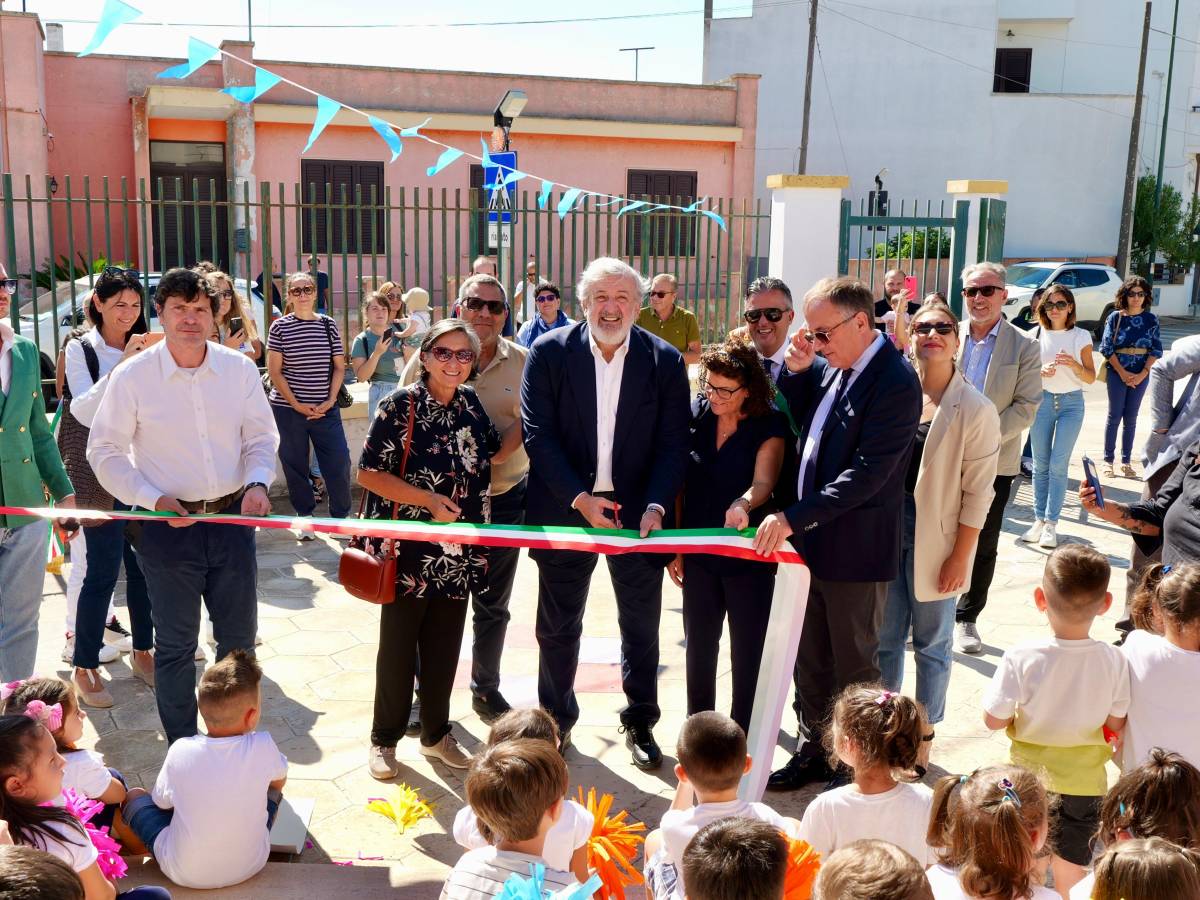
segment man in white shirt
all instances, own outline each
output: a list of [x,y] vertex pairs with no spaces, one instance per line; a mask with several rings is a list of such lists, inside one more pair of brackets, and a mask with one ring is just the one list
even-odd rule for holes
[[218,660],[237,648],[253,653],[257,619],[255,530],[252,526],[208,525],[188,517],[197,513],[227,513],[258,516],[270,513],[267,489],[274,476],[278,436],[256,367],[245,355],[208,341],[219,300],[194,271],[174,268],[163,275],[154,301],[167,339],[127,360],[108,375],[105,392],[91,429],[87,457],[102,486],[125,504],[177,514],[178,518],[144,524],[137,548],[154,609],[156,697],[160,718],[169,741],[196,734],[195,653],[203,597],[217,640]]
[[[688,383],[680,351],[634,325],[645,290],[644,278],[620,259],[600,258],[587,265],[576,287],[587,321],[548,332],[529,351],[522,386],[522,422],[530,467],[526,520],[528,524],[637,529],[643,537],[662,528],[681,486],[688,450]],[[621,638],[623,688],[629,703],[620,716],[626,744],[639,768],[657,768],[663,758],[651,730],[661,713],[657,702],[658,632],[665,555],[632,553],[607,557],[616,597]],[[539,595],[536,631],[540,650],[539,701],[558,721],[564,744],[579,714],[573,686],[577,669],[584,612],[597,553],[535,550],[529,553],[539,566]]]

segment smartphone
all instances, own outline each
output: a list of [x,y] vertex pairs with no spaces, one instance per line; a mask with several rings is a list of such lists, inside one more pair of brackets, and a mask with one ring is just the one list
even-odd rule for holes
[[393,327],[390,326],[384,330],[380,338],[381,341],[384,341],[393,339],[395,332]]
[[914,276],[906,276],[904,280],[904,288],[908,293],[909,302],[918,302],[918,279]]
[[1105,509],[1105,502],[1101,483],[1098,477],[1094,463],[1089,457],[1085,456],[1082,459],[1085,472],[1085,477],[1088,483],[1094,489],[1097,504],[1100,509]]
[[229,322],[229,334],[232,335],[241,332],[244,328],[244,324],[241,317],[232,317]]

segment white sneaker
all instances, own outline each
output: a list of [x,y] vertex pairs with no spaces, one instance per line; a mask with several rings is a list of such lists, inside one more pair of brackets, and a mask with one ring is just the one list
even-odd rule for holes
[[1046,523],[1042,520],[1035,520],[1032,526],[1019,537],[1021,541],[1029,543],[1035,543],[1039,541],[1043,534]]
[[370,748],[368,765],[369,773],[373,778],[383,781],[390,780],[399,774],[400,768],[395,756],[395,747],[374,746]]
[[451,733],[447,733],[439,742],[431,746],[420,745],[420,754],[437,759],[453,769],[467,769],[471,762],[472,756],[462,748]]
[[290,530],[297,541],[304,542],[310,542],[315,540],[315,537],[313,533],[303,529],[295,528]]
[[955,642],[957,649],[961,652],[969,654],[978,654],[982,652],[982,642],[975,623],[969,622],[960,622],[955,625]]
[[1056,548],[1058,544],[1056,532],[1056,523],[1050,522],[1046,522],[1038,544],[1041,548],[1050,549]]
[[206,654],[203,646],[198,641],[194,655],[194,660],[200,662],[206,661]]
[[110,646],[114,647],[121,653],[127,653],[132,652],[132,635],[120,622],[114,615],[106,624],[105,631],[105,639]]
[[[100,649],[98,657],[100,663],[108,663],[113,662],[120,658],[121,652],[117,646],[113,645],[105,644]],[[75,641],[73,633],[68,633],[66,638],[61,656],[62,661],[66,663],[72,663],[74,650]]]

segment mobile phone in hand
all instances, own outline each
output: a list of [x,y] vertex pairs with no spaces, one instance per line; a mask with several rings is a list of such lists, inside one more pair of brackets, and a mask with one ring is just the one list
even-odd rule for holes
[[909,302],[918,302],[918,280],[916,276],[909,276],[904,277],[904,287],[908,294],[908,298]]
[[1097,504],[1100,509],[1105,509],[1105,502],[1101,483],[1098,477],[1094,463],[1089,457],[1085,456],[1082,459],[1084,468],[1086,481],[1094,491]]
[[380,337],[380,341],[385,341],[393,339],[395,334],[395,331],[393,327],[390,326],[385,329]]
[[230,335],[234,335],[244,330],[244,325],[242,317],[232,317],[229,322],[229,331]]

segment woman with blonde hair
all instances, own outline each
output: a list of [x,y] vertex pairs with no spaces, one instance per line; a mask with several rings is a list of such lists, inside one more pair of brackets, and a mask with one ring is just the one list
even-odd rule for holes
[[223,271],[215,270],[204,275],[207,286],[218,297],[219,303],[218,313],[214,320],[215,331],[211,339],[232,349],[240,351],[257,364],[263,359],[264,346],[257,333],[257,328],[252,315],[246,313],[247,305],[236,289],[232,278]]

